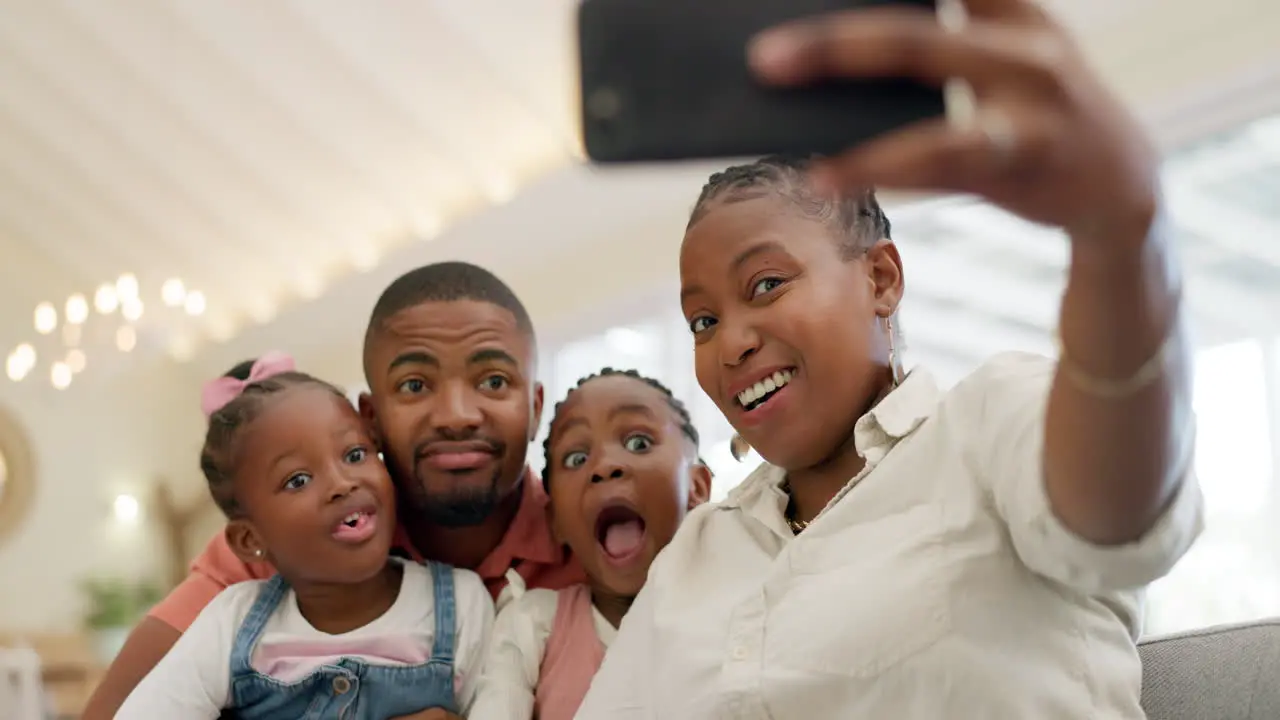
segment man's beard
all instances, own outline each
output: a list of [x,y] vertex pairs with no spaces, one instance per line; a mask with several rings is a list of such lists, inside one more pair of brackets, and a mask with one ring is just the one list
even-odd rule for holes
[[412,484],[404,493],[407,503],[414,513],[424,521],[443,528],[460,528],[476,526],[484,523],[496,510],[500,500],[498,489],[503,471],[498,467],[487,486],[455,488],[446,491],[429,493],[425,489],[424,479],[416,471],[409,474]]

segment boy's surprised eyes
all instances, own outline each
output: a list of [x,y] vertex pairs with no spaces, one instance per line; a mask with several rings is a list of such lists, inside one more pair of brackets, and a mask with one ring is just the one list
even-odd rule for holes
[[629,451],[636,454],[641,454],[646,452],[651,449],[654,443],[653,439],[646,435],[639,433],[635,433],[624,439],[623,446]]
[[587,453],[582,451],[573,451],[565,455],[561,464],[565,469],[576,469],[584,465],[588,458]]
[[[622,446],[629,452],[635,454],[645,454],[656,444],[652,437],[643,433],[634,433],[625,437],[622,442]],[[587,461],[589,457],[588,452],[577,450],[565,454],[561,462],[563,468],[572,470],[582,467]]]

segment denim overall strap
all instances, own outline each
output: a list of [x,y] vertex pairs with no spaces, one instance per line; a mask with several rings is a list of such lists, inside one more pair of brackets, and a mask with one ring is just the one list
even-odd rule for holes
[[454,659],[457,619],[453,570],[451,566],[430,561],[427,568],[431,571],[434,597],[435,623],[434,641],[431,656],[431,661],[446,663],[452,666]]
[[237,631],[230,658],[230,669],[232,677],[254,672],[250,662],[253,650],[268,620],[287,591],[289,586],[278,573],[263,584],[254,603]]

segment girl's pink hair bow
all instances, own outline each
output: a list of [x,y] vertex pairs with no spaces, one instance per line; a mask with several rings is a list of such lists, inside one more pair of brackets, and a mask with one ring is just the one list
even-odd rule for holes
[[206,383],[202,388],[201,401],[201,409],[207,419],[242,393],[247,386],[286,372],[295,371],[295,363],[292,357],[280,351],[271,351],[260,356],[253,364],[247,379],[243,380],[232,377],[220,377]]

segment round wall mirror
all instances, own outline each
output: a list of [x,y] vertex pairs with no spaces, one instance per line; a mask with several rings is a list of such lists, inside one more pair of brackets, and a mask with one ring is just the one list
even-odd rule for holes
[[28,513],[33,494],[35,478],[31,451],[24,432],[16,420],[0,406],[0,543],[15,533]]

